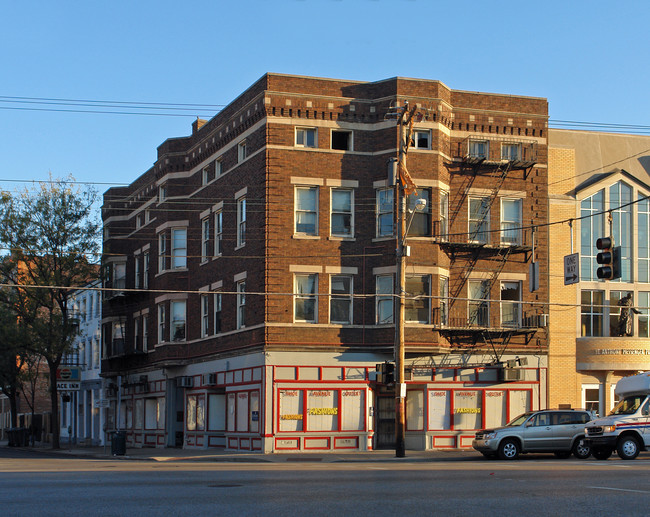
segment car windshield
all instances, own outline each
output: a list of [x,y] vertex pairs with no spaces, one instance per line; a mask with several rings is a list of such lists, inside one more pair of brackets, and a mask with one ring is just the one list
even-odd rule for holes
[[524,423],[524,421],[533,413],[530,412],[519,415],[508,423],[507,426],[518,426]]
[[617,403],[610,413],[610,415],[617,415],[634,414],[638,409],[647,397],[644,395],[633,395],[624,398]]

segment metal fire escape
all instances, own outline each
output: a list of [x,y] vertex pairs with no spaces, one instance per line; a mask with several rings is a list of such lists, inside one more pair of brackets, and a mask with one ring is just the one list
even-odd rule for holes
[[[452,180],[449,202],[449,233],[438,236],[438,242],[450,258],[450,271],[460,271],[451,275],[445,311],[441,311],[437,328],[458,350],[471,350],[479,347],[491,350],[498,362],[505,351],[512,336],[516,334],[531,337],[539,327],[539,318],[520,314],[522,304],[511,303],[516,318],[504,324],[500,314],[490,318],[490,305],[489,294],[497,283],[502,272],[508,261],[514,254],[523,254],[523,261],[527,262],[532,251],[532,232],[518,227],[509,227],[502,222],[498,231],[489,230],[489,219],[492,208],[507,178],[521,172],[521,179],[527,179],[537,160],[537,148],[535,142],[483,134],[469,137],[457,143],[452,151],[453,159],[448,165]],[[469,280],[480,261],[483,274],[480,297],[471,296],[469,292]],[[471,190],[480,177],[483,195],[472,198]],[[468,215],[467,224],[459,215],[465,210]],[[490,187],[485,188],[487,178]]]

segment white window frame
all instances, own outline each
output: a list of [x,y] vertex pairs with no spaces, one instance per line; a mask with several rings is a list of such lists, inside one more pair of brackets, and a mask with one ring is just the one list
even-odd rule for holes
[[202,169],[202,185],[207,185],[209,182],[209,167],[207,166]]
[[[501,325],[504,327],[512,327],[517,328],[521,327],[522,319],[522,281],[515,281],[503,280],[500,284],[501,301],[500,302],[500,313]],[[518,299],[514,300],[507,299],[503,299],[504,290],[508,287],[512,287],[516,285]]]
[[[330,297],[329,307],[330,313],[330,324],[351,325],[353,322],[353,305],[354,279],[353,275],[339,274],[330,274],[330,290],[329,288]],[[347,317],[345,320],[335,320],[333,317],[333,303],[342,304],[346,303]],[[333,293],[333,289],[332,287],[337,278],[346,279],[349,283],[348,291],[345,293]]]
[[[319,212],[319,187],[317,186],[301,185],[303,186],[295,186],[294,191],[294,235],[318,236],[319,228],[319,222],[318,218]],[[313,215],[314,219],[314,231],[300,231],[298,226],[301,215]],[[315,192],[314,201],[315,206],[311,207],[304,207],[299,204],[299,192],[303,192],[301,191]]]
[[158,202],[161,203],[167,200],[167,186],[165,185],[160,185],[158,189]]
[[521,159],[521,144],[517,143],[501,143],[501,160],[516,161]]
[[[394,285],[395,283],[393,274],[383,274],[381,275],[376,275],[375,280],[375,323],[380,325],[387,324],[392,324],[394,320]],[[390,307],[390,317],[385,320],[380,320],[381,309],[386,306]]]
[[143,253],[143,270],[142,285],[143,289],[149,289],[149,276],[150,258],[149,251]]
[[143,351],[147,352],[148,348],[148,315],[143,315],[142,318],[142,341]]
[[160,303],[158,306],[158,343],[165,343],[166,319],[166,308],[164,303]]
[[426,320],[417,319],[419,320],[409,319],[407,314],[410,304],[416,305],[420,300],[416,299],[404,299],[405,310],[405,314],[404,318],[406,322],[413,324],[431,324],[431,287],[432,276],[429,274],[411,274],[406,276],[405,284],[407,293],[406,296],[414,296],[416,293],[409,292],[408,283],[409,285],[409,279],[413,279],[418,278],[425,279],[424,281],[427,285],[427,291],[423,293],[418,293],[419,295],[424,297],[424,301],[426,312]]
[[[319,275],[316,273],[296,273],[294,276],[294,301],[293,314],[294,322],[307,323],[318,323],[318,289]],[[314,306],[312,319],[302,318],[297,318],[297,306],[298,302],[302,303],[303,299],[305,301],[313,301]],[[301,279],[307,279],[308,282],[312,278],[314,291],[307,293],[298,293],[298,287]]]
[[[171,341],[178,342],[186,341],[187,337],[187,324],[186,300],[174,300],[170,302],[171,323],[170,332],[170,337]],[[180,333],[178,337],[176,336],[177,332]]]
[[[330,147],[332,150],[345,151],[352,151],[354,148],[354,144],[353,140],[354,134],[352,130],[342,129],[331,129],[330,134]],[[348,135],[347,148],[343,149],[339,148],[335,148],[333,144],[334,136],[335,133],[344,133]]]
[[237,329],[245,328],[245,323],[246,291],[246,280],[236,282],[237,302]]
[[213,311],[214,333],[215,335],[220,333],[223,331],[222,327],[223,323],[222,318],[222,293],[216,292],[213,296]]
[[209,335],[209,320],[210,316],[209,307],[209,294],[203,294],[200,296],[201,304],[201,337],[204,338]]
[[135,256],[134,259],[134,288],[136,289],[140,289],[141,285],[141,281],[140,276],[141,273],[140,268],[140,256]]
[[239,248],[245,245],[246,239],[246,197],[242,196],[236,200],[237,206],[237,247]]
[[[410,143],[410,147],[417,149],[431,149],[431,130],[425,129],[414,129],[412,132],[411,142]],[[420,135],[426,135],[426,145],[420,145]]]
[[216,159],[214,163],[215,165],[215,179],[219,177],[223,174],[223,160],[221,156],[220,158]]
[[[490,228],[490,217],[491,217],[488,197],[470,197],[468,201],[468,239],[470,242],[483,243],[489,242]],[[480,202],[482,206],[484,202],[487,203],[487,212],[484,217],[480,217],[482,213],[472,214],[472,202],[474,201]]]
[[248,155],[247,152],[247,146],[248,144],[246,139],[245,139],[240,142],[239,142],[237,147],[238,157],[238,163],[245,161]]
[[[330,189],[330,235],[335,237],[348,238],[354,238],[355,232],[354,216],[355,212],[354,199],[354,189],[350,188],[344,188],[336,187]],[[349,194],[349,211],[342,211],[344,210],[336,211],[334,209],[334,203],[335,193],[342,193],[345,192]],[[350,221],[348,233],[336,233],[334,230],[334,223],[333,221],[336,214],[344,218],[348,216]]]
[[468,142],[468,157],[475,159],[487,159],[489,156],[489,141],[486,139],[470,139]]
[[187,228],[171,228],[171,244],[172,248],[171,253],[171,261],[172,269],[182,269],[187,268]]
[[[489,287],[489,280],[472,280],[470,279],[468,283],[468,315],[467,320],[469,325],[472,326],[487,327],[490,321],[489,314],[490,310],[489,303],[489,293],[485,287]],[[477,293],[476,288],[480,289],[480,297],[474,296]]]
[[167,267],[167,237],[166,232],[161,232],[158,236],[158,272],[160,273],[166,271]]
[[[395,234],[394,207],[394,189],[391,187],[387,188],[380,188],[376,190],[376,238],[389,237],[393,237]],[[390,233],[382,231],[386,225],[381,223],[388,218],[390,219]],[[390,205],[390,210],[385,209]]]
[[[500,223],[501,227],[500,238],[502,244],[518,245],[522,243],[522,222],[523,218],[522,209],[523,203],[522,198],[505,198],[501,198],[501,211],[500,209],[501,219]],[[506,215],[505,204],[510,203],[516,204],[517,214],[517,218],[513,220],[506,219],[505,213]]]
[[[294,143],[296,147],[311,148],[318,148],[318,132],[317,128],[313,127],[295,127],[295,139]],[[310,144],[310,138],[307,137],[310,133],[312,136],[312,141]]]
[[222,249],[223,231],[223,210],[217,210],[214,215],[214,234],[215,232],[214,240],[214,256],[221,256],[223,251]]
[[201,262],[208,262],[210,247],[209,248],[210,233],[210,217],[204,217],[201,222],[202,235]]

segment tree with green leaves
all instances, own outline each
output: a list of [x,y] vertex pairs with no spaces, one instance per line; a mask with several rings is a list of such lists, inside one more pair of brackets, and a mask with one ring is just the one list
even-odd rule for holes
[[101,228],[96,209],[97,193],[91,188],[80,187],[69,177],[40,183],[17,194],[0,192],[0,243],[6,254],[0,266],[0,276],[4,289],[0,289],[0,300],[10,305],[20,323],[28,329],[30,338],[27,352],[41,356],[48,363],[52,419],[53,448],[59,448],[59,411],[56,373],[65,355],[72,351],[74,339],[78,332],[78,323],[72,307],[71,293],[98,276],[99,238]]
[[15,314],[8,305],[0,304],[0,392],[4,393],[9,399],[11,417],[11,422],[10,427],[14,428],[18,426],[17,414],[19,394],[22,388],[20,372],[24,362],[22,353],[24,349]]

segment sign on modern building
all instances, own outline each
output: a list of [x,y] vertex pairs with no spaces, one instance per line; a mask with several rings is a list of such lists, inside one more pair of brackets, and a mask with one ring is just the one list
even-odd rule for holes
[[579,279],[579,253],[573,253],[564,257],[564,285],[569,285],[573,284],[578,283]]

